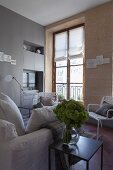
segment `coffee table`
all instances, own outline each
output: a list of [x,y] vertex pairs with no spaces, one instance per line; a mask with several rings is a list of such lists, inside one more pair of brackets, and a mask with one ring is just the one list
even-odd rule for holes
[[[101,153],[100,157],[101,155],[100,169],[102,170],[103,166],[103,141],[95,140],[96,139],[91,139],[86,137],[80,136],[80,138],[75,147],[73,144],[72,149],[73,150],[64,149],[63,146],[63,142],[55,143],[51,144],[49,147],[49,170],[51,170],[51,150],[55,150],[71,156],[71,155],[78,159],[86,161],[86,170],[89,170],[89,162],[90,160],[99,149],[101,149]],[[70,170],[70,165],[69,168]]]

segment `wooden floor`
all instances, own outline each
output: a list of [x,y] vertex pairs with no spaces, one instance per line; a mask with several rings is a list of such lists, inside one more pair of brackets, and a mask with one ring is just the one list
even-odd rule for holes
[[[113,170],[113,129],[107,128],[106,129],[105,127],[101,129],[101,133],[104,147],[103,156],[103,170]],[[100,170],[100,149],[93,157],[90,161],[89,164],[90,170]],[[79,162],[70,169],[74,170],[85,170],[86,168],[86,163],[83,161],[81,161]],[[90,132],[96,132],[96,126],[91,124],[87,124],[84,126],[85,130],[86,130]]]

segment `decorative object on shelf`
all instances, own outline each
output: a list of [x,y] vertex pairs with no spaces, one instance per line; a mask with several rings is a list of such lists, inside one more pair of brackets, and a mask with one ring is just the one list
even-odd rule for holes
[[77,142],[79,138],[79,129],[81,128],[82,124],[86,123],[85,122],[88,118],[88,112],[86,112],[84,107],[82,103],[78,101],[76,101],[72,99],[70,100],[64,100],[59,104],[56,106],[57,107],[53,110],[54,112],[57,116],[60,121],[65,123],[66,124],[66,128],[63,140],[63,142],[67,144],[70,143],[70,144],[77,143]]
[[36,52],[36,53],[41,54],[41,52],[38,48]]

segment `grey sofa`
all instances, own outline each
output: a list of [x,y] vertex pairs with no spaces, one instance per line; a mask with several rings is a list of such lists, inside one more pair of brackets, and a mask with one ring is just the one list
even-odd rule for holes
[[46,129],[40,129],[42,130],[38,130],[29,134],[27,134],[22,136],[18,136],[12,140],[8,141],[7,143],[1,144],[0,145],[0,170],[48,170],[48,147],[49,145],[52,141],[52,135],[50,130]]
[[[12,99],[8,96],[2,93],[0,93],[0,170],[48,170],[48,146],[53,142],[51,130],[45,128],[39,129],[41,128],[38,128],[30,133],[26,134],[26,130],[24,126],[24,122],[23,121],[22,116],[18,108]],[[40,123],[40,119],[38,119],[39,121]]]

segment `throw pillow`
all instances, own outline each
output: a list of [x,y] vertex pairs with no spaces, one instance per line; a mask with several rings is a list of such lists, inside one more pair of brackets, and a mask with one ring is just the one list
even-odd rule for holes
[[52,109],[44,108],[39,108],[37,109],[33,109],[31,116],[29,120],[26,128],[26,132],[28,133],[38,130],[43,127],[46,127],[47,124],[54,121],[58,120],[53,112],[53,111]]
[[25,134],[24,122],[23,121],[22,116],[17,106],[12,100],[10,97],[2,93],[0,95],[1,99],[0,100],[0,108],[4,111],[0,113],[0,119],[3,119],[8,121],[14,124],[15,124],[16,130],[18,134],[18,135],[22,135]]
[[[104,103],[100,108],[96,110],[96,114],[98,114],[106,117],[107,116],[107,112],[109,109],[113,109],[113,105],[106,103]],[[112,110],[110,114],[109,113],[109,118],[112,117]]]
[[18,136],[16,130],[15,125],[7,121],[0,119],[0,142],[5,142],[13,139]]
[[35,105],[33,105],[33,108],[42,108],[43,106],[44,105],[40,102]]
[[57,121],[51,122],[47,124],[46,128],[51,129],[53,137],[53,139],[55,142],[60,140],[63,139],[64,134],[66,127],[66,126],[64,122],[60,122],[58,119]]
[[53,98],[47,97],[42,97],[41,95],[40,100],[40,102],[45,106],[52,106],[54,103],[55,102],[51,99]]
[[[113,116],[113,111],[110,110],[108,116],[110,118],[112,118]],[[113,107],[112,108],[113,110]],[[111,109],[111,108],[110,107],[110,109]]]

